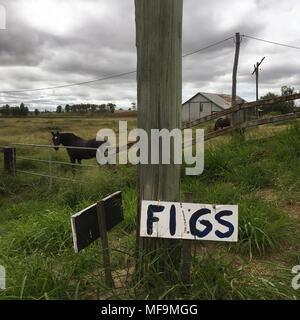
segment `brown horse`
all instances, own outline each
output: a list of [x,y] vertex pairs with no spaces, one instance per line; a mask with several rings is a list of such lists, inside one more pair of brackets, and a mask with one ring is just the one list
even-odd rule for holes
[[215,124],[214,131],[218,130],[220,128],[222,129],[223,128],[231,125],[231,120],[228,118],[219,118],[216,122]]

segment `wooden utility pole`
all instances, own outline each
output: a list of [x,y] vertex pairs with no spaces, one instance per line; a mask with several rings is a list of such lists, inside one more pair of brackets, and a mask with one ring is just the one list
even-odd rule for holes
[[240,46],[240,33],[236,33],[236,37],[235,41],[236,45],[234,63],[233,67],[232,84],[232,106],[235,106],[236,104],[236,82],[238,65]]
[[[232,82],[232,106],[234,107],[236,104],[236,85],[237,73],[239,56],[240,46],[240,33],[236,33],[235,40],[236,45],[234,63],[233,67]],[[232,125],[234,126],[240,123],[241,121],[242,111],[238,111],[233,113],[232,114]],[[244,120],[243,118],[242,121]]]
[[[150,139],[151,135],[151,129],[161,129],[165,128],[170,131],[175,128],[181,128],[182,80],[182,22],[183,0],[135,0],[136,34],[137,58],[137,82],[138,128],[144,129]],[[139,238],[140,227],[141,201],[145,200],[180,201],[180,165],[172,163],[173,157],[173,142],[171,138],[171,164],[150,164],[151,157],[150,140],[148,144],[149,164],[138,165],[138,195],[137,230],[137,261],[138,263],[142,253],[154,252],[154,256],[160,250],[166,250],[164,256],[157,260],[156,269],[163,270],[169,254],[173,256],[173,261],[178,258],[180,262],[180,242],[176,240]]]
[[[254,70],[252,74],[252,76],[255,72],[256,78],[256,101],[258,101],[259,100],[258,95],[258,85],[259,71],[259,67],[262,62],[265,58],[264,56],[259,63],[257,61],[256,66],[254,63]],[[255,108],[255,111],[257,117],[257,108]]]
[[262,62],[265,58],[264,56],[259,63],[257,62],[255,66],[254,64],[254,70],[252,74],[252,76],[255,72],[256,78],[256,101],[258,101],[259,100],[258,95],[258,85],[259,71],[259,67]]

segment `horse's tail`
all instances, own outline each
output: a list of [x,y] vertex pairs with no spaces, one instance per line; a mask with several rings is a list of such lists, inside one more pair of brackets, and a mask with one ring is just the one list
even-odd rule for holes
[[104,140],[101,140],[97,141],[96,139],[92,139],[94,140],[91,140],[89,144],[91,148],[99,148],[102,144],[106,143],[106,144],[110,145],[108,141]]

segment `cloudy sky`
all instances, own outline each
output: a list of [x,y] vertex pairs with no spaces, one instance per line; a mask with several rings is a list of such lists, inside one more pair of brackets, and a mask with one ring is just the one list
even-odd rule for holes
[[[43,88],[87,81],[136,70],[135,24],[134,7],[134,0],[0,0],[0,5],[6,10],[6,30],[0,30],[0,66],[1,70],[0,103],[18,104],[22,101],[32,109],[37,107],[51,109],[60,104],[85,103],[102,103],[115,102],[118,107],[127,108],[136,100],[136,74],[132,74],[84,85],[60,89],[20,93],[3,93],[3,91]],[[245,35],[293,46],[300,47],[300,0],[294,0],[225,0],[184,0],[183,21],[183,54],[191,52],[232,36],[237,32]],[[241,44],[238,74],[237,94],[248,101],[255,100],[255,78],[252,74],[255,63],[266,57],[261,66],[259,86],[259,96],[270,91],[279,94],[281,86],[288,85],[300,91],[300,50],[276,45],[244,37]],[[223,43],[183,59],[183,102],[199,91],[230,94],[235,45],[233,38]]]

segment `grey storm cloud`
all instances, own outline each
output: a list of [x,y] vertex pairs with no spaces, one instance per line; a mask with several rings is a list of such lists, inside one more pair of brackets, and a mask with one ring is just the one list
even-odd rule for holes
[[[0,35],[1,91],[39,88],[81,82],[135,70],[136,64],[134,0],[129,0],[7,0],[1,2],[7,13],[7,30],[1,30]],[[288,0],[283,3],[273,0],[230,0],[226,1],[216,0],[207,1],[191,0],[184,0],[183,21],[183,54],[189,53],[232,36],[237,32],[243,34],[293,45],[300,46],[298,15],[300,5],[298,0]],[[261,73],[260,80],[261,94],[271,91],[279,94],[281,86],[288,84],[300,90],[300,79],[297,71],[300,67],[299,50],[276,46],[244,37],[241,44],[237,93],[248,100],[254,99],[255,95],[254,79],[252,75],[253,64],[264,56],[266,57]],[[0,94],[0,103],[18,104],[22,101],[32,107],[54,107],[61,104],[84,102],[98,103],[115,102],[120,107],[130,107],[131,102],[136,100],[136,74],[130,75],[82,86],[60,89],[12,94]],[[204,51],[183,58],[183,101],[199,91],[230,93],[233,62],[235,45],[233,39],[229,40]]]

